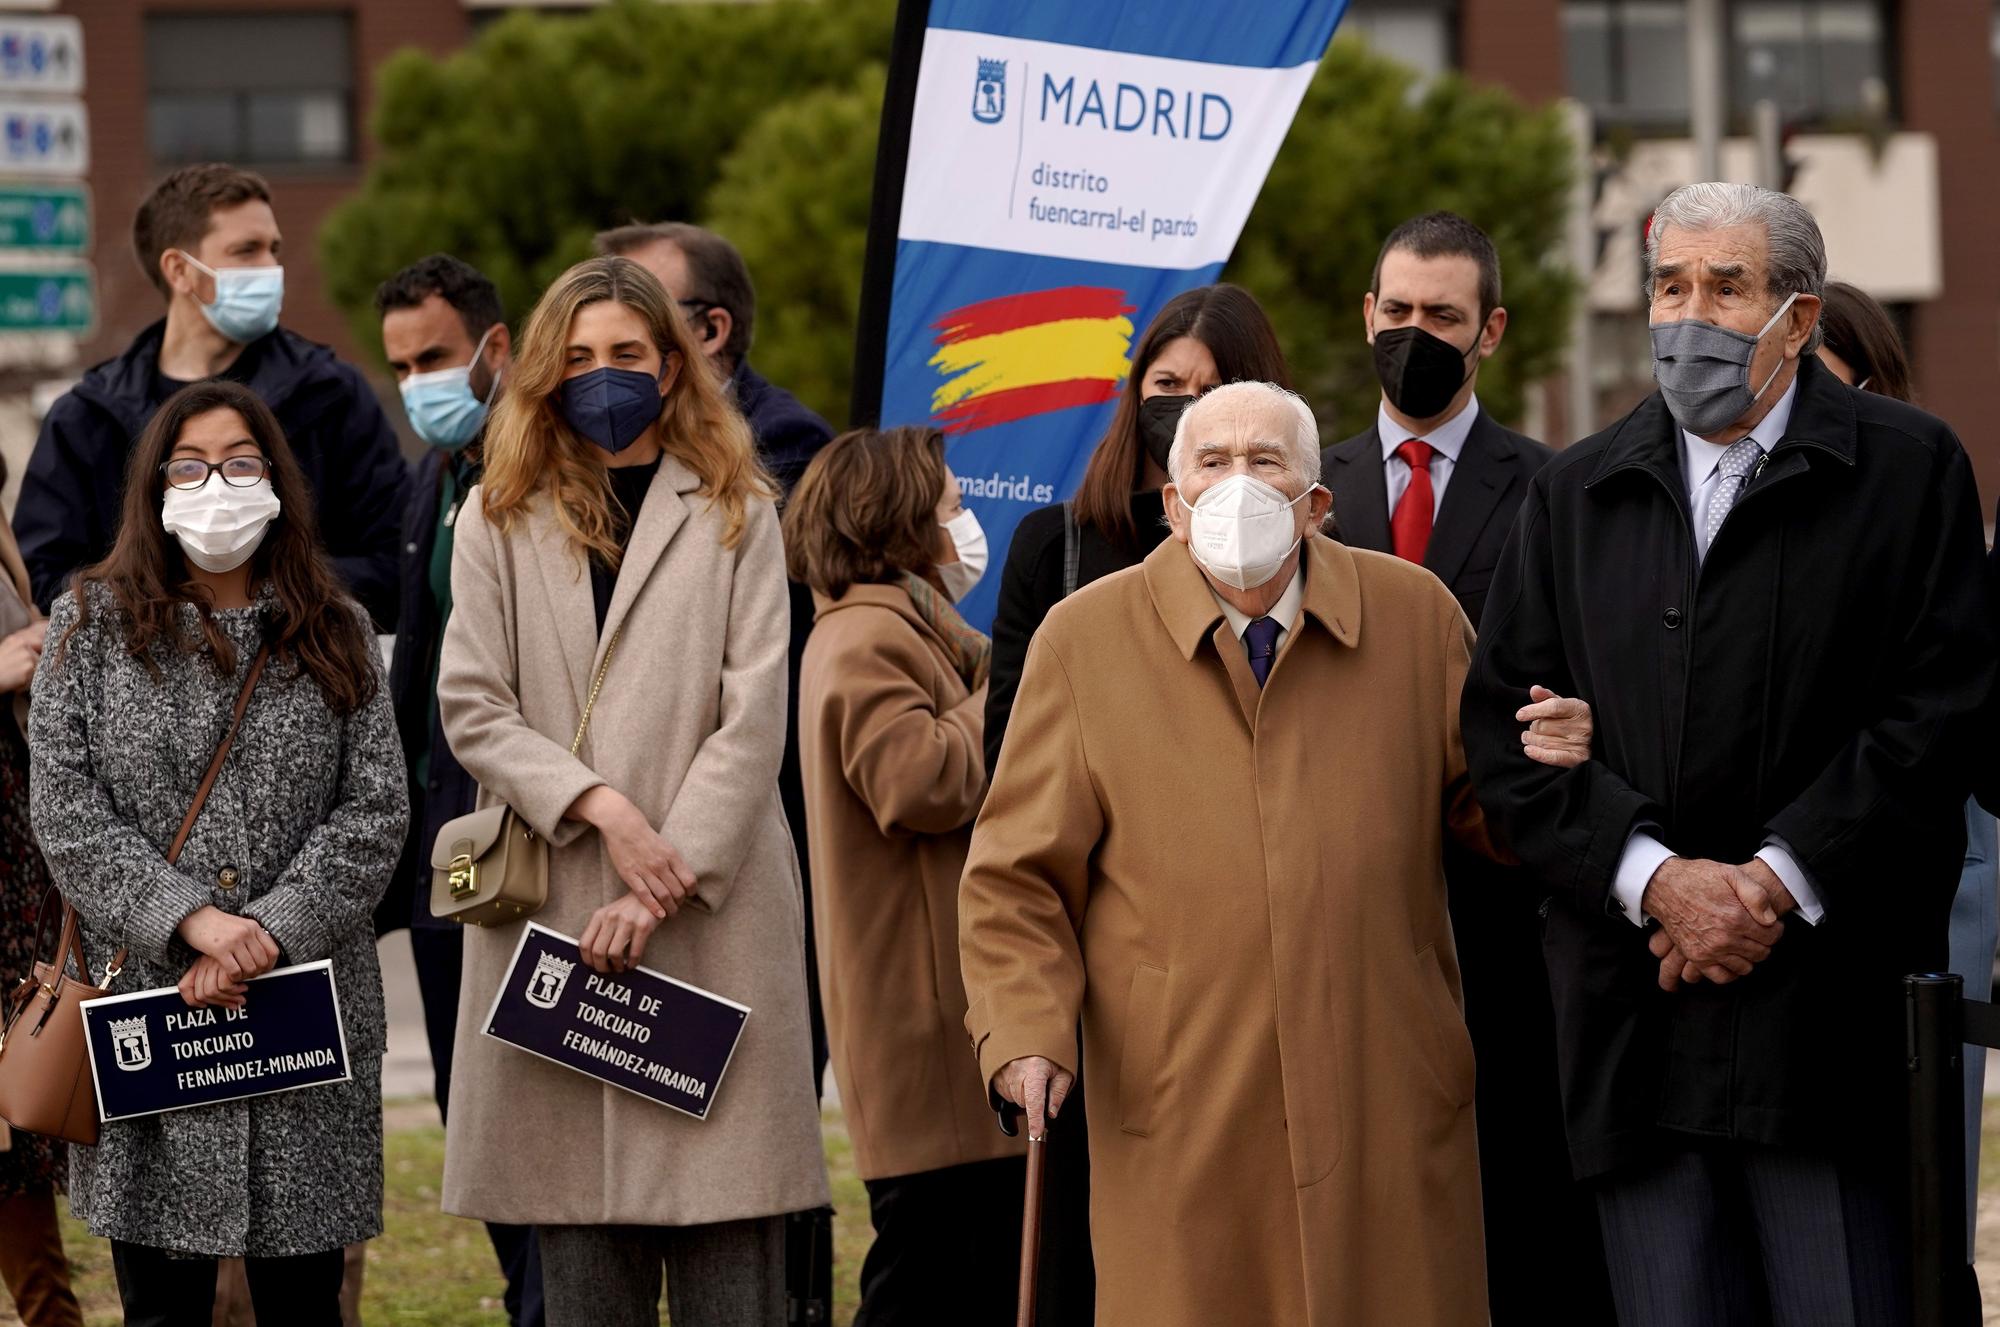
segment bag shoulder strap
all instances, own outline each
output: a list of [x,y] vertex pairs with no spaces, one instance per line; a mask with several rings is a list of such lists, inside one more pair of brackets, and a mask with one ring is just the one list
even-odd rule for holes
[[579,724],[570,749],[570,756],[575,757],[579,751],[590,721],[591,715],[618,640],[622,632],[622,624],[611,637],[588,694]]
[[1064,551],[1062,595],[1066,599],[1079,588],[1080,574],[1080,536],[1073,499],[1062,502],[1064,537]]
[[270,648],[266,642],[254,658],[238,696],[227,728],[198,787],[192,802],[174,838],[165,858],[170,865],[176,863],[219,776],[253,692],[269,658]]

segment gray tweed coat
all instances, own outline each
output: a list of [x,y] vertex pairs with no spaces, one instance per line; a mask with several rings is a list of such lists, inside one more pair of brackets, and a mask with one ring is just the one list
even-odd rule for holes
[[[205,904],[256,918],[280,944],[283,964],[333,959],[347,1038],[353,1081],[105,1125],[99,1147],[71,1149],[71,1203],[98,1235],[191,1254],[281,1256],[328,1250],[380,1233],[382,1192],[380,1064],[385,1042],[384,1004],[370,915],[396,863],[407,819],[404,771],[386,690],[345,720],[328,709],[317,687],[290,662],[271,661],[248,708],[231,753],[176,868],[163,859],[215,749],[262,633],[268,603],[216,615],[238,653],[235,677],[219,678],[206,655],[155,654],[164,676],[158,682],[125,649],[109,593],[94,586],[90,621],[60,648],[78,613],[71,593],[57,599],[34,685],[30,724],[32,820],[57,884],[83,915],[86,955],[96,975],[120,945],[131,953],[113,990],[123,993],[174,985],[198,955],[175,934],[179,921]],[[219,884],[224,866],[240,873],[233,890]]]

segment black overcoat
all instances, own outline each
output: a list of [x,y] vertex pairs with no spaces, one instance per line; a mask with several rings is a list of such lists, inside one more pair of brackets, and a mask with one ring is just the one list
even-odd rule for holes
[[[1554,891],[1544,921],[1572,1157],[1579,1176],[1603,1173],[1649,1154],[1667,1131],[1801,1148],[1891,1147],[1902,1076],[1900,974],[1945,964],[1947,915],[1962,863],[1969,735],[1994,676],[1994,632],[1986,601],[1983,530],[1971,466],[1949,427],[1910,405],[1847,387],[1807,356],[1787,430],[1722,526],[1705,561],[1697,562],[1678,431],[1657,393],[1616,424],[1564,453],[1535,476],[1496,574],[1464,697],[1463,736],[1481,802]],[[1791,847],[1826,907],[1818,927],[1792,916],[1771,956],[1743,981],[1661,992],[1644,932],[1616,912],[1609,888],[1629,833],[1646,825],[1679,855],[1744,863],[1773,835]],[[1533,681],[1588,699],[1596,715],[1593,760],[1563,772],[1527,760],[1512,716]]]

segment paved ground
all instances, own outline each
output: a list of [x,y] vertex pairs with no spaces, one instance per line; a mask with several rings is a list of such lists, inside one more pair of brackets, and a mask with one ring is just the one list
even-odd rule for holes
[[394,1101],[405,1098],[429,1098],[433,1090],[432,1072],[412,958],[408,931],[397,931],[380,940],[378,947],[383,976],[388,1016],[388,1045],[383,1067],[383,1093],[385,1100]]

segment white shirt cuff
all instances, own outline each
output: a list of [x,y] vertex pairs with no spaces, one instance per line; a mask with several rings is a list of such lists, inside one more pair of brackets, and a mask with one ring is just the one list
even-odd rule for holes
[[1648,919],[1642,907],[1644,893],[1658,867],[1674,855],[1651,834],[1642,829],[1633,831],[1628,839],[1615,874],[1611,890],[1612,907],[1635,926],[1644,927]]
[[1798,915],[1809,924],[1818,925],[1823,915],[1823,906],[1812,886],[1810,878],[1784,843],[1774,838],[1768,840],[1756,855],[1758,859],[1764,861],[1779,878],[1795,901]]

